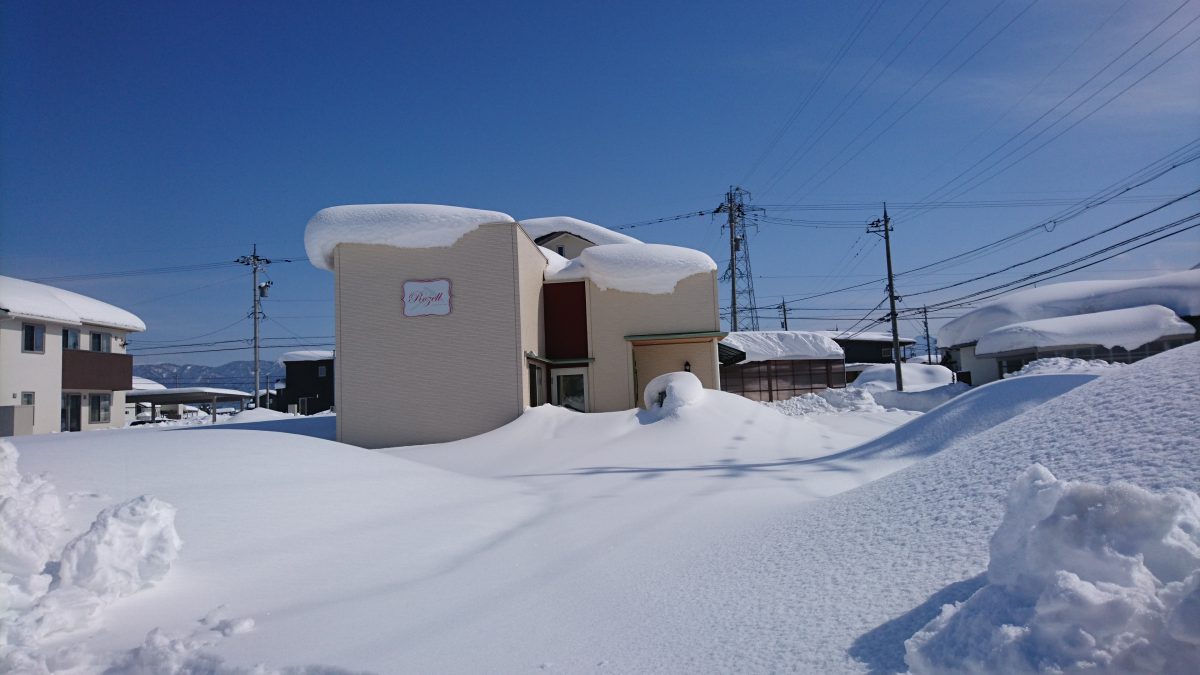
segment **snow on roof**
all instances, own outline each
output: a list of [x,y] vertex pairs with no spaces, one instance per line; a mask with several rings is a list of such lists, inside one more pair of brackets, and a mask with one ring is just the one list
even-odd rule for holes
[[334,359],[334,352],[330,350],[298,350],[288,352],[282,355],[278,360],[279,363],[330,360]]
[[551,217],[528,219],[520,221],[522,227],[534,240],[558,232],[563,232],[572,234],[598,245],[629,243],[642,243],[636,238],[617,232],[596,224],[566,216]]
[[744,331],[731,333],[720,342],[746,353],[745,362],[777,360],[827,359],[838,359],[844,357],[843,349],[829,337],[812,332],[796,331]]
[[[891,333],[885,332],[872,332],[838,331],[820,330],[810,332],[836,340],[849,340],[873,342],[885,342],[890,344],[892,341],[892,337]],[[898,341],[902,344],[915,344],[915,339],[900,337]]]
[[464,236],[485,223],[513,223],[515,219],[504,213],[451,206],[423,204],[376,204],[338,206],[322,209],[308,222],[305,233],[305,247],[311,263],[320,269],[333,270],[332,254],[337,245],[343,243],[380,244],[404,248],[430,248],[451,246]]
[[55,287],[0,275],[0,310],[6,310],[11,316],[51,321],[71,325],[89,324],[138,332],[147,330],[144,322],[135,315],[123,309],[90,297]]
[[134,376],[132,378],[132,386],[133,390],[163,390],[167,387],[157,382],[144,377]]
[[1020,350],[1075,345],[1100,345],[1108,349],[1119,346],[1129,351],[1163,337],[1195,334],[1195,327],[1181,320],[1171,309],[1158,305],[1146,306],[1015,323],[989,331],[979,338],[976,348],[976,355],[987,355]]
[[681,247],[658,244],[626,244],[598,245],[584,249],[579,256],[557,271],[551,272],[548,267],[544,279],[551,281],[590,279],[602,290],[610,289],[629,292],[653,294],[671,293],[679,281],[696,274],[714,272],[717,268],[715,262],[703,252]]
[[965,314],[942,326],[938,333],[937,344],[947,347],[967,344],[978,340],[986,333],[1002,326],[1041,319],[1085,314],[1157,304],[1166,307],[1180,316],[1200,316],[1200,270],[1188,270],[1154,277],[1124,280],[1103,280],[1068,282],[1018,291]]

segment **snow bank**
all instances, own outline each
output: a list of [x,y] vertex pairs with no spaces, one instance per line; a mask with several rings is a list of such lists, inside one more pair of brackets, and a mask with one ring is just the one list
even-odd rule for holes
[[668,245],[639,243],[599,245],[584,249],[580,256],[553,274],[548,269],[544,279],[548,281],[591,279],[600,289],[652,294],[664,294],[672,292],[678,282],[696,274],[709,273],[716,271],[716,263],[705,253],[691,249]]
[[640,240],[593,223],[565,216],[524,219],[519,224],[534,240],[556,232],[566,232],[587,240],[594,244],[601,245],[609,244],[642,243]]
[[311,263],[320,269],[333,270],[333,251],[340,243],[380,244],[404,248],[430,248],[451,246],[462,237],[486,223],[515,223],[512,217],[502,213],[451,206],[423,204],[376,204],[336,206],[320,210],[308,223],[305,233],[305,248]]
[[[886,408],[890,408],[921,412],[927,412],[940,405],[968,391],[972,387],[964,383],[952,383],[914,391],[896,391],[892,389],[873,388],[871,395],[878,404]],[[906,372],[905,377],[906,389],[909,385]]]
[[672,372],[655,377],[645,387],[643,399],[648,411],[656,412],[664,416],[669,415],[684,407],[700,404],[704,399],[705,392],[700,380],[691,372]]
[[1009,493],[1005,517],[991,539],[987,583],[961,604],[944,606],[940,615],[906,642],[906,660],[913,673],[1001,672],[1022,673],[1063,671],[1193,673],[1200,662],[1200,495],[1180,488],[1156,494],[1129,484],[1100,485],[1060,481],[1038,463],[1024,473]]
[[1132,350],[1155,340],[1171,336],[1194,335],[1195,328],[1182,320],[1171,310],[1159,304],[1139,307],[1021,322],[994,329],[980,336],[976,348],[976,355],[983,356],[1019,350],[1077,345],[1100,345],[1108,349],[1116,347]]
[[797,331],[742,331],[731,333],[720,342],[746,353],[745,362],[751,362],[781,359],[838,359],[844,357],[844,350],[835,342],[826,336],[811,332]]
[[296,415],[284,412],[277,411],[262,407],[248,409],[234,414],[225,419],[219,421],[219,424],[231,424],[261,422],[289,419],[294,419]]
[[52,321],[70,325],[90,324],[138,332],[147,330],[144,322],[134,314],[113,305],[77,293],[46,285],[0,275],[0,306],[12,316]]
[[167,503],[149,496],[142,496],[100,511],[90,530],[69,543],[63,551],[58,576],[59,586],[73,586],[89,591],[102,598],[115,598],[131,594],[149,586],[165,577],[183,544],[174,527],[175,508]]
[[1161,305],[1181,316],[1200,315],[1200,268],[1142,279],[1067,282],[1018,291],[963,315],[943,325],[938,332],[937,344],[949,347],[974,342],[990,331],[1016,323],[1056,317],[1070,316],[1151,305]]
[[[936,387],[952,383],[954,379],[954,373],[944,366],[913,363],[902,363],[902,374],[906,391]],[[853,382],[853,386],[874,389],[895,389],[895,364],[878,364],[867,367]]]
[[1065,373],[1101,373],[1123,367],[1127,364],[1110,362],[1098,359],[1094,360],[1077,359],[1062,357],[1052,357],[1035,360],[1027,364],[1019,371],[1007,374],[1005,378],[1010,378],[1034,375]]
[[333,350],[298,350],[288,352],[282,355],[278,360],[279,363],[312,361],[329,360],[335,359]]

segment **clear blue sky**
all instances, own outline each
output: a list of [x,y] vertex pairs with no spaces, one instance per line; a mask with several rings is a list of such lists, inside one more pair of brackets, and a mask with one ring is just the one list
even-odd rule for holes
[[[434,202],[500,210],[519,218],[566,214],[612,226],[715,207],[730,184],[743,184],[758,205],[894,203],[896,269],[906,271],[1026,228],[1200,137],[1200,44],[1178,51],[1200,34],[1200,2],[1106,0],[867,2],[409,3],[398,2],[6,3],[0,8],[0,274],[38,278],[232,260],[256,242],[267,257],[302,256],[304,223],[320,208],[344,203]],[[232,265],[177,274],[103,278],[59,283],[134,310],[151,326],[133,345],[248,337],[249,279]],[[871,280],[883,271],[883,253],[856,229],[816,229],[778,223],[761,225],[751,241],[759,305]],[[1049,250],[1200,186],[1198,161],[1054,229],[967,262],[901,278],[901,295],[958,281]],[[332,276],[303,262],[274,264],[264,332],[271,337],[332,335]],[[1031,129],[991,157],[995,160],[1062,116],[1013,160],[1095,110],[1092,115],[1012,168],[951,199],[971,208],[908,209],[1031,123]],[[1141,276],[1200,263],[1200,228],[1091,268],[1070,278]],[[831,318],[793,321],[792,328],[845,327],[884,297],[882,283],[797,303],[793,315]],[[702,217],[629,230],[643,240],[700,247],[723,265],[728,250],[715,219]],[[1111,234],[996,278],[1007,281],[1193,213],[1200,201],[1192,198]],[[865,224],[879,208],[768,209],[769,216],[843,225]],[[246,352],[214,352],[138,359],[213,364],[248,357]],[[905,301],[913,307],[991,285],[982,282]],[[1104,107],[1103,103],[1162,62],[1161,67]],[[1038,118],[1082,84],[1079,92],[1038,122]],[[1182,4],[1181,9],[1135,46],[1137,40]],[[779,325],[769,312],[760,327]]]

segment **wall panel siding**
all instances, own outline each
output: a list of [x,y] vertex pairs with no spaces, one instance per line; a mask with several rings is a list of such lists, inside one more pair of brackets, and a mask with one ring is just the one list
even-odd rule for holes
[[[516,225],[499,223],[481,226],[448,248],[404,249],[381,245],[341,244],[336,252],[338,440],[370,448],[446,441],[483,433],[515,419],[524,406],[517,373],[523,371],[517,295]],[[452,313],[446,316],[404,317],[402,299],[405,280],[450,278]]]
[[545,353],[545,334],[543,322],[543,279],[547,261],[532,239],[522,229],[516,229],[514,233],[515,251],[517,258],[517,300],[519,307],[519,343],[516,356],[517,380],[520,386],[517,394],[523,409],[528,402],[529,378],[524,355],[529,352],[541,355]]

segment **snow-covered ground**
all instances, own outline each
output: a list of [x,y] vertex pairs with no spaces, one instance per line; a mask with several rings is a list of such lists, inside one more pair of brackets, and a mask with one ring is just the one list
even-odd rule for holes
[[[1096,664],[1115,670],[1168,671],[1194,661],[1200,617],[1200,528],[1191,526],[1188,496],[1163,490],[1197,487],[1200,394],[1200,344],[1107,372],[1030,375],[981,386],[922,413],[883,408],[862,390],[843,390],[791,416],[735,396],[668,383],[664,409],[584,415],[543,405],[495,432],[453,443],[374,452],[330,442],[334,416],[179,429],[148,429],[17,438],[19,478],[11,465],[0,481],[0,554],[22,547],[25,556],[0,556],[0,589],[9,590],[0,638],[0,670],[91,672],[234,672],[234,668],[308,666],[311,674],[348,669],[381,672],[857,672],[998,666]],[[1096,504],[1144,504],[1110,541],[1132,546],[1120,532],[1151,532],[1136,542],[1143,566],[1103,553],[1107,520],[1091,519],[1081,545],[1039,546],[1046,517],[1087,500]],[[1145,649],[1119,625],[1089,620],[1089,598],[1144,612]],[[114,549],[96,545],[106,531],[121,532],[119,554],[79,564],[80,552]],[[1159,494],[1087,487],[1124,479]],[[941,613],[942,604],[967,600],[977,589],[990,589],[955,612]],[[1042,596],[1063,601],[1064,613],[1038,611]],[[1002,636],[1033,636],[1005,651]],[[1015,586],[1006,569],[1038,581]],[[1007,499],[1012,487],[1039,500]],[[1056,477],[1026,472],[1035,461]],[[1094,571],[1133,569],[1125,578]],[[992,539],[1008,508],[1007,529]],[[1007,630],[1003,618],[1028,622]]]

